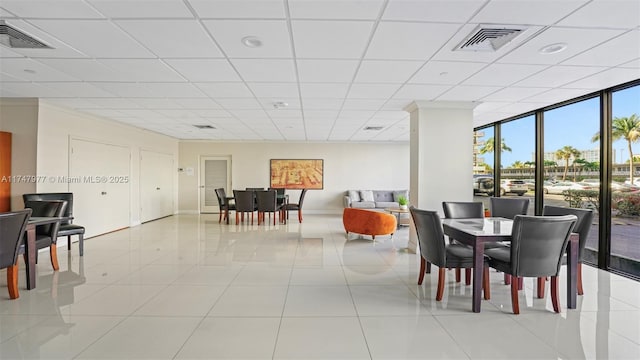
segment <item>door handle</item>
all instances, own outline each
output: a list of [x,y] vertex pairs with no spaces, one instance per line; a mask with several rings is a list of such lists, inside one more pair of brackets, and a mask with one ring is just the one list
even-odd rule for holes
[[160,190],[160,187],[157,187],[156,190]]
[[103,192],[102,190],[101,195],[105,195],[108,193],[104,191]]

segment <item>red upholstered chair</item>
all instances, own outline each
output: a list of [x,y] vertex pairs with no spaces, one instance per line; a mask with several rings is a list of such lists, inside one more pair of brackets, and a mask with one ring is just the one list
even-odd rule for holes
[[373,240],[378,235],[393,235],[397,227],[397,221],[395,216],[390,214],[369,210],[353,208],[345,208],[343,212],[343,224],[347,235],[353,233],[372,236]]

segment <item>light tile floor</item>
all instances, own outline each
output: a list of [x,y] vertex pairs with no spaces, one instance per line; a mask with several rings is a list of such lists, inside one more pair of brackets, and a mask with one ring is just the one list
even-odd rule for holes
[[[24,290],[24,272],[20,272],[20,299],[8,300],[4,270],[0,276],[0,359],[405,359],[636,359],[640,358],[640,283],[587,266],[584,270],[585,295],[578,298],[578,309],[553,313],[548,294],[545,299],[534,299],[532,279],[525,280],[525,289],[520,293],[521,315],[512,315],[509,288],[501,284],[502,274],[491,272],[492,300],[482,302],[482,313],[471,313],[470,287],[454,282],[449,270],[443,302],[435,302],[436,272],[427,277],[422,287],[417,285],[418,256],[402,250],[406,245],[410,229],[402,227],[393,238],[379,236],[375,241],[344,235],[340,216],[306,215],[302,225],[294,217],[288,225],[219,225],[216,215],[178,215],[86,240],[84,257],[79,257],[76,243],[70,253],[63,246],[59,251],[61,271],[52,272],[45,252],[41,252],[36,290]],[[564,304],[564,287],[561,283],[561,299]]]

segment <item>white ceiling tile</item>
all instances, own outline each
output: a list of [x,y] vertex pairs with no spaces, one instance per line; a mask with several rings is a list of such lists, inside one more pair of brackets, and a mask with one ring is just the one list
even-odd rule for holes
[[597,0],[591,2],[560,21],[557,25],[566,26],[593,27],[626,28],[629,29],[635,27],[640,26],[640,2],[633,0]]
[[62,0],[58,1],[42,0],[39,1],[35,0],[3,0],[0,5],[5,9],[20,17],[33,18],[79,18],[83,19],[92,18],[102,18],[102,16],[91,7],[81,0]]
[[394,122],[405,119],[409,117],[409,113],[404,111],[379,111],[370,118],[370,121],[377,122]]
[[84,108],[88,108],[94,106],[95,106],[94,99],[88,100],[90,99],[78,98],[41,98],[40,100],[44,103],[46,103],[54,105],[72,109]]
[[298,109],[272,109],[270,110],[266,110],[266,113],[274,120],[278,119],[280,121],[284,123],[301,123],[302,116],[302,112]]
[[124,115],[122,113],[116,110],[106,109],[79,109],[79,111],[97,116],[98,116],[106,118],[111,118],[120,116]]
[[128,98],[150,98],[154,97],[152,93],[147,89],[140,84],[135,83],[101,82],[96,83],[92,83],[93,85],[103,89],[117,96]]
[[508,87],[491,94],[487,96],[482,99],[484,101],[511,102],[515,102],[538,94],[547,91],[551,88],[530,88]]
[[387,99],[391,97],[401,86],[400,84],[353,84],[350,89],[348,96],[349,99]]
[[386,8],[383,16],[383,20],[418,21],[443,22],[451,22],[464,23],[486,2],[483,0],[458,0],[454,1],[438,0],[390,0]]
[[404,85],[394,96],[394,98],[399,99],[427,100],[431,100],[437,97],[452,87],[447,85]]
[[204,93],[192,84],[186,83],[143,83],[144,87],[148,89],[156,97],[165,97],[186,98],[190,98],[207,97]]
[[341,82],[350,83],[354,76],[359,62],[355,60],[298,60],[297,63],[300,82]]
[[60,96],[67,97],[114,97],[114,94],[108,92],[89,83],[81,82],[48,82],[46,83],[42,83],[42,85],[55,91],[59,92]]
[[458,29],[460,25],[450,24],[416,23],[394,22],[381,22],[378,26],[366,54],[366,59],[390,59],[413,60],[428,60]]
[[[215,100],[224,108],[228,110],[233,110],[232,113],[235,114],[240,110],[246,109],[253,110],[263,109],[262,105],[255,99],[251,98],[220,98]],[[261,112],[264,113],[264,111]]]
[[519,24],[551,25],[561,19],[587,2],[587,0],[544,1],[544,6],[541,6],[541,1],[531,0],[507,1],[495,0],[490,2],[471,19],[472,22],[477,23]]
[[328,110],[333,109],[338,110],[341,108],[344,101],[343,99],[328,99],[306,98],[302,98],[303,108],[306,110]]
[[21,58],[24,56],[16,52],[10,50],[6,47],[4,46],[0,46],[0,58]]
[[344,19],[367,20],[374,20],[378,17],[384,0],[288,0],[290,14],[293,19]]
[[65,73],[57,70],[39,62],[30,59],[22,58],[2,58],[0,61],[0,72],[4,73],[18,79],[25,81],[77,81],[80,79]]
[[491,64],[478,73],[472,76],[463,82],[464,85],[478,85],[501,86],[506,86],[517,82],[525,78],[546,68],[546,65],[535,65],[513,64]]
[[174,101],[169,99],[163,98],[135,98],[130,100],[134,102],[145,108],[150,109],[179,109],[183,107]]
[[348,99],[344,101],[343,109],[350,110],[377,110],[384,104],[385,100],[383,99]]
[[477,105],[474,109],[474,116],[481,113],[486,112],[492,111],[510,104],[510,102],[502,102],[492,101],[490,102],[483,102]]
[[349,84],[345,83],[300,83],[300,90],[303,97],[308,98],[329,98],[342,99],[346,97],[347,92],[349,89]]
[[220,105],[214,101],[210,99],[206,98],[177,98],[173,100],[186,109],[221,109]]
[[[503,63],[530,64],[556,64],[590,48],[598,44],[621,34],[622,30],[562,28],[552,27],[545,30],[534,38],[528,41],[524,44],[501,58],[498,62]],[[546,46],[558,43],[563,43],[567,44],[567,48],[563,51],[553,54],[540,53],[540,49]]]
[[314,120],[318,120],[322,123],[329,121],[333,122],[333,121],[338,115],[339,111],[335,110],[308,110],[304,109],[304,118],[307,123],[314,122]]
[[290,98],[299,96],[298,85],[294,83],[248,83],[249,88],[252,90],[257,97],[285,97]]
[[571,83],[562,87],[567,88],[587,89],[598,90],[613,86],[635,79],[640,79],[640,68],[633,69],[627,68],[614,68]]
[[101,59],[99,62],[120,73],[127,76],[129,82],[182,82],[186,81],[183,77],[170,67],[160,60],[156,59]]
[[106,20],[74,20],[73,22],[65,20],[32,20],[31,23],[52,35],[60,39],[65,39],[63,41],[89,57],[98,58],[151,58],[155,56],[111,22]]
[[499,112],[506,113],[510,114],[510,116],[516,115],[539,109],[545,105],[544,103],[538,103],[520,102],[516,102],[505,106],[498,109]]
[[188,80],[194,82],[225,81],[240,81],[240,78],[226,59],[167,59],[165,62]]
[[381,110],[402,110],[414,100],[412,99],[391,99],[386,102]]
[[296,79],[293,61],[288,59],[233,59],[231,61],[240,74],[244,81],[251,82],[295,82]]
[[224,1],[218,0],[188,0],[201,18],[260,18],[264,19],[275,18],[285,18],[285,13],[284,2],[281,0],[228,0]]
[[438,97],[437,100],[452,101],[476,101],[492,93],[501,89],[503,87],[487,86],[468,86],[460,85],[452,88]]
[[103,64],[93,59],[59,59],[38,59],[39,62],[79,79],[83,79],[85,81],[128,81],[132,78],[128,74],[122,73],[110,68]]
[[591,92],[591,90],[585,89],[565,89],[559,88],[557,89],[552,89],[543,93],[527,98],[522,100],[522,102],[527,102],[540,103],[553,104],[561,102],[587,94]]
[[112,18],[149,18],[153,17],[174,18],[193,18],[193,16],[182,0],[86,0],[92,5],[101,13],[107,17]]
[[276,109],[276,103],[282,102],[286,104],[285,107],[287,109],[300,109],[300,102],[299,98],[292,98],[270,97],[263,98],[259,98],[257,99],[262,105],[264,109]]
[[219,118],[232,118],[232,116],[228,111],[220,109],[193,109],[192,112],[203,118],[214,119],[217,121],[220,121]]
[[91,108],[96,106],[102,108],[125,109],[133,109],[140,108],[142,106],[127,99],[121,98],[87,98],[88,102],[95,105],[93,106],[87,106],[75,107],[78,108]]
[[373,116],[376,112],[375,111],[353,110],[342,110],[340,113],[338,119],[346,121],[355,119],[359,120],[363,119],[366,120]]
[[640,68],[640,58],[628,62],[621,65],[620,66],[620,67],[625,68]]
[[187,58],[216,57],[222,57],[221,53],[199,22],[195,20],[119,20],[115,22],[135,38],[160,57]]
[[381,60],[363,60],[359,68],[354,82],[363,83],[393,83],[400,84],[406,82],[424,63],[424,61]]
[[563,62],[564,65],[608,66],[614,66],[625,63],[637,58],[640,53],[640,30],[635,30],[624,34],[592,49],[584,52]]
[[413,76],[409,82],[411,84],[421,83],[426,84],[446,84],[453,85],[458,84],[488,65],[486,63],[438,61],[430,61]]
[[292,30],[297,58],[319,58],[342,59],[358,59],[362,57],[371,33],[373,26],[373,22],[357,21],[359,22],[339,21],[292,21]]
[[589,76],[606,69],[605,67],[564,66],[553,66],[515,84],[516,86],[525,87],[558,87],[570,82]]
[[[286,21],[282,20],[207,20],[202,22],[214,37],[219,45],[227,56],[231,58],[287,58],[292,57],[291,42]],[[262,46],[256,47],[247,47],[242,43],[242,39],[248,36],[254,36],[259,38],[263,42]]]
[[217,82],[215,83],[196,83],[195,85],[199,88],[205,93],[209,96],[216,99],[221,98],[255,98],[251,92],[244,83],[240,82]]

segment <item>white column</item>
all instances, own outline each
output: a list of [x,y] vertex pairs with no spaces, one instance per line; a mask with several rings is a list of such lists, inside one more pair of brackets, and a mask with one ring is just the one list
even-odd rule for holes
[[[414,101],[403,109],[410,113],[410,183],[409,204],[421,209],[438,211],[442,215],[442,201],[472,201],[473,197],[472,181],[473,169],[473,108],[478,104],[473,102],[419,101]],[[415,252],[417,248],[417,238],[412,224],[407,251]]]

